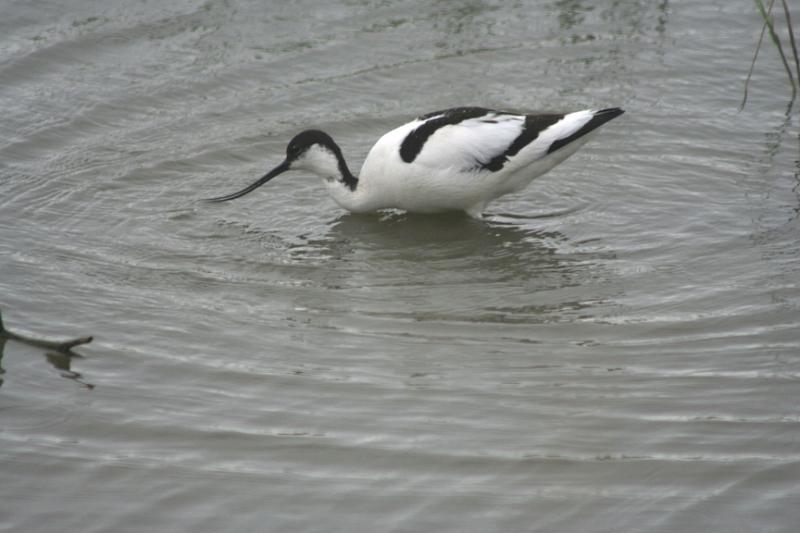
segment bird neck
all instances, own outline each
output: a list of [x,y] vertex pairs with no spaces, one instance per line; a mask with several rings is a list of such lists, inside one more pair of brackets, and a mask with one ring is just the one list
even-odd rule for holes
[[339,176],[337,177],[340,182],[352,192],[355,192],[359,182],[358,177],[352,174],[348,167],[340,149],[337,154]]
[[357,208],[362,200],[362,189],[358,188],[359,180],[349,169],[339,147],[330,139],[324,144],[316,144],[310,147],[298,161],[294,163],[292,168],[311,171],[321,178],[330,196],[342,207],[351,211]]
[[294,168],[310,170],[322,178],[328,186],[339,184],[351,192],[355,192],[358,184],[358,178],[352,174],[348,167],[340,147],[330,138],[325,145],[317,144],[308,149],[301,160]]
[[346,209],[351,211],[355,210],[360,203],[360,199],[362,190],[358,188],[359,179],[351,173],[343,157],[340,154],[336,165],[328,168],[328,172],[324,173],[317,172],[323,178],[323,182],[329,194],[337,204]]

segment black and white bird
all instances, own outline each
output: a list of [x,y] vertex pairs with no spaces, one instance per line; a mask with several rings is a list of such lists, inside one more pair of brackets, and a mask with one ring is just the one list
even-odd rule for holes
[[585,110],[563,114],[522,114],[475,107],[461,107],[426,114],[383,135],[371,149],[357,177],[349,170],[340,148],[328,134],[318,130],[306,130],[295,136],[288,144],[285,160],[253,184],[237,192],[208,200],[218,202],[239,198],[288,170],[310,171],[321,177],[329,193],[338,205],[352,212],[367,212],[390,208],[426,213],[454,210],[464,211],[473,217],[480,217],[488,203],[499,197],[523,189],[535,178],[547,172],[577,151],[600,126],[623,113],[622,109]]

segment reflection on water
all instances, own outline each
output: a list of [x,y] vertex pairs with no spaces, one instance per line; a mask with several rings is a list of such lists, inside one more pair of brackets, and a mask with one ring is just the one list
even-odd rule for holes
[[63,377],[74,381],[89,389],[92,389],[96,386],[83,380],[83,375],[77,371],[71,370],[73,359],[83,357],[76,354],[70,355],[52,352],[47,352],[45,355],[46,360],[56,369],[60,371],[60,375]]
[[602,5],[584,0],[556,0],[552,5],[556,11],[560,29],[572,31],[562,38],[563,42],[567,40],[573,43],[579,43],[583,41],[593,41],[599,37],[589,33],[582,35],[576,32],[580,27],[586,25],[591,17],[607,22],[613,25],[612,33],[618,33],[622,35],[632,35],[643,36],[653,31],[662,36],[666,29],[670,11],[669,0],[616,2]]
[[[567,30],[572,28],[584,22],[586,13],[593,10],[594,6],[589,5],[583,0],[557,0],[554,5],[558,11],[558,19],[560,28]],[[577,37],[573,36],[573,40]]]
[[[338,290],[352,290],[351,299],[368,291],[382,290],[385,298],[361,309],[364,314],[427,321],[530,323],[562,319],[603,300],[583,301],[569,298],[570,290],[586,283],[595,283],[604,277],[594,260],[604,254],[565,251],[569,240],[558,231],[543,231],[512,222],[493,220],[475,220],[461,214],[421,215],[386,213],[370,216],[344,214],[332,221],[324,234],[287,249],[296,264],[306,264],[310,261],[324,265],[316,279],[321,286]],[[487,284],[493,287],[491,294],[485,291]]]
[[[557,232],[538,231],[515,224],[485,220],[476,220],[459,213],[452,213],[437,215],[422,215],[399,213],[386,213],[381,215],[368,216],[344,214],[328,225],[328,230],[322,239],[308,241],[310,246],[351,246],[353,250],[371,250],[387,257],[406,258],[412,261],[474,258],[481,262],[496,262],[500,268],[507,267],[512,270],[508,274],[525,274],[514,270],[514,265],[542,255],[552,256],[556,250],[553,244],[566,238]],[[482,264],[477,266],[475,270],[482,270]]]

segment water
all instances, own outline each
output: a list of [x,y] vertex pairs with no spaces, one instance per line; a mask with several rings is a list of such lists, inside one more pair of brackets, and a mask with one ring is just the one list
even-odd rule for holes
[[[759,57],[746,110],[737,113],[743,82],[761,25],[750,0],[689,1],[409,2],[274,3],[246,2],[3,1],[0,8],[0,301],[8,327],[53,338],[92,334],[97,338],[72,362],[11,341],[5,345],[0,403],[0,529],[8,531],[549,531],[795,531],[800,519],[800,211],[798,106],[787,112],[789,89],[774,49],[766,45]],[[287,174],[242,200],[213,206],[194,201],[239,189],[279,162],[289,137],[311,126],[333,133],[355,170],[379,135],[421,113],[457,105],[567,110],[620,105],[628,110],[575,156],[522,193],[492,203],[483,222],[459,216],[347,215],[327,198],[316,177]]]

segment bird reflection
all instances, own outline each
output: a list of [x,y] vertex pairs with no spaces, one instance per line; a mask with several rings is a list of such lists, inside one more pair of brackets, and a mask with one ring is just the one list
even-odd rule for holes
[[[293,262],[304,265],[315,264],[320,267],[307,271],[310,283],[329,290],[346,290],[348,295],[345,301],[324,304],[348,307],[354,298],[359,298],[360,313],[418,320],[446,320],[492,322],[541,322],[594,305],[597,301],[579,301],[575,299],[576,291],[568,289],[602,278],[594,252],[577,252],[562,233],[535,229],[529,220],[509,220],[505,216],[478,221],[457,213],[426,215],[388,212],[373,216],[345,214],[329,222],[327,231],[286,250]],[[304,305],[323,305],[315,299],[325,298],[316,292]]]
[[345,258],[355,255],[369,266],[374,260],[376,269],[386,269],[397,266],[425,263],[429,267],[448,270],[453,275],[456,268],[462,271],[482,270],[484,274],[505,278],[530,278],[538,267],[567,266],[571,259],[565,255],[557,255],[559,243],[567,241],[563,234],[528,228],[517,222],[475,220],[458,213],[424,215],[390,212],[377,216],[345,214],[328,224],[328,232],[318,238],[308,240],[300,249],[332,258]]

